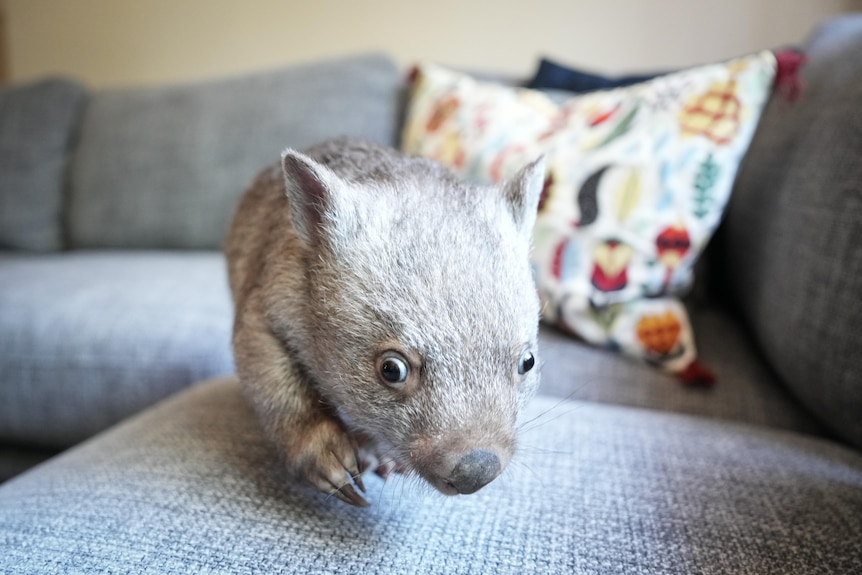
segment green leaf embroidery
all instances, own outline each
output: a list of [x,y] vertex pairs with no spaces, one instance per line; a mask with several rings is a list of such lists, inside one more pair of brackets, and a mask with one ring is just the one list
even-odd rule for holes
[[631,127],[639,109],[639,105],[635,105],[628,113],[610,132],[607,136],[596,145],[593,149],[597,149],[606,145],[628,132]]
[[603,329],[608,334],[622,311],[622,304],[610,304],[602,307],[591,305],[589,313],[595,323]]
[[695,177],[694,184],[695,191],[694,198],[694,208],[693,213],[697,218],[702,219],[708,215],[710,211],[710,206],[713,201],[712,191],[718,179],[720,171],[720,167],[714,159],[711,152],[702,163]]

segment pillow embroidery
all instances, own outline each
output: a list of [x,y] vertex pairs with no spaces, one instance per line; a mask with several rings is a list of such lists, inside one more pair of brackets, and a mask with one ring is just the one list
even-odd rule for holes
[[543,319],[595,344],[615,348],[676,373],[690,372],[696,353],[689,320],[678,297],[691,286],[693,265],[720,221],[741,158],[746,151],[764,105],[771,92],[777,63],[770,51],[730,61],[686,70],[624,88],[578,95],[558,104],[541,92],[484,82],[432,65],[422,65],[416,74],[402,144],[404,152],[432,157],[471,179],[499,182],[542,153],[548,156],[548,171],[535,229],[532,262],[543,306]]

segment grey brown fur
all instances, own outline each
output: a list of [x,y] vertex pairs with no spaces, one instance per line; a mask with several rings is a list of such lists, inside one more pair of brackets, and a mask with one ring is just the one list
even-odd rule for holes
[[355,505],[368,504],[354,487],[362,489],[361,472],[370,467],[385,477],[392,469],[418,474],[443,493],[471,493],[497,476],[515,451],[517,415],[538,384],[538,368],[519,373],[521,362],[536,352],[539,306],[528,261],[530,237],[544,174],[544,161],[533,162],[502,186],[467,185],[438,164],[370,144],[337,139],[301,153],[287,149],[280,164],[260,174],[241,200],[226,243],[230,282],[235,304],[234,351],[239,378],[269,435],[293,476]]

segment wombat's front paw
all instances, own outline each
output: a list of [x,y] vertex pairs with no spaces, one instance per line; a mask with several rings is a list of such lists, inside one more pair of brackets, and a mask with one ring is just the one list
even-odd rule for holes
[[382,478],[387,479],[391,473],[402,473],[404,469],[382,446],[369,436],[360,432],[353,435],[354,440],[358,446],[357,456],[359,460],[359,466],[361,473],[369,469]]
[[365,491],[361,478],[357,457],[357,444],[346,432],[338,422],[328,417],[322,417],[302,432],[302,441],[294,441],[294,449],[288,449],[288,459],[297,474],[319,491],[335,496],[345,502],[358,507],[365,507],[370,504],[359,493],[356,488]]

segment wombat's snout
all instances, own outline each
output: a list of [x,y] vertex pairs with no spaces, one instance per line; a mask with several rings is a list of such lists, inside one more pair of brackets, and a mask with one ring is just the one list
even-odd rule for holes
[[461,457],[448,477],[445,481],[460,494],[472,494],[495,479],[501,473],[501,464],[497,454],[484,449],[474,449]]
[[447,495],[468,494],[474,493],[497,478],[505,467],[510,457],[508,445],[482,442],[481,446],[470,445],[465,442],[451,440],[441,443],[426,441],[414,446],[412,463],[419,474],[440,492]]

